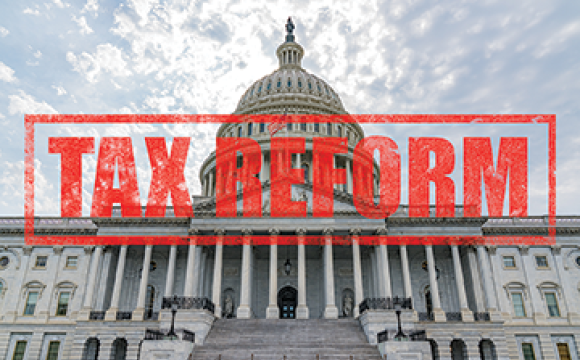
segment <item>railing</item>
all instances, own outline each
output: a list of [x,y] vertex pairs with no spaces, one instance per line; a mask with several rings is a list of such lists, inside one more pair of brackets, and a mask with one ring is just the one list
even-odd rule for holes
[[462,320],[462,313],[460,312],[447,312],[445,313],[446,317],[446,320],[449,322],[461,322]]
[[204,309],[209,311],[213,313],[215,309],[213,302],[209,298],[203,297],[196,297],[176,296],[171,297],[164,297],[162,303],[162,309],[171,309],[173,305],[176,305],[177,309]]
[[89,320],[104,320],[105,318],[105,311],[91,311],[89,315]]
[[[406,334],[404,341],[427,341],[426,330],[420,330],[416,331]],[[385,342],[391,340],[395,340],[396,331],[394,330],[388,331],[390,330],[385,330],[378,333],[377,338],[378,343]],[[391,333],[391,336],[388,335]]]
[[425,341],[427,340],[426,331],[424,330],[420,330],[422,331],[416,331],[409,334],[409,337],[411,341]]
[[159,318],[159,312],[147,312],[145,315],[145,320],[150,320],[157,321]]
[[[156,341],[165,340],[175,340],[177,336],[171,335],[171,336],[162,332],[158,330],[150,329],[146,329],[144,340]],[[184,329],[181,331],[182,333],[181,340],[190,342],[195,343],[195,333]],[[180,332],[178,329],[177,333]]]
[[432,312],[419,312],[418,315],[418,320],[421,321],[434,321],[434,316]]
[[195,334],[192,332],[187,330],[183,330],[182,340],[184,341],[188,341],[194,343],[195,343]]
[[144,340],[164,340],[166,336],[166,335],[161,332],[157,330],[147,329],[145,333],[145,336]]
[[478,322],[481,321],[491,321],[489,312],[474,312],[473,315],[474,317],[474,321]]
[[378,333],[377,335],[377,339],[378,343],[380,343],[388,341],[388,331],[386,330],[383,331]]
[[118,311],[116,315],[116,320],[120,321],[123,320],[131,320],[132,318],[132,312],[130,311]]
[[394,310],[396,307],[396,305],[400,305],[402,309],[412,309],[412,298],[397,297],[389,298],[367,298],[362,301],[359,305],[359,310],[360,314],[364,313],[367,310]]

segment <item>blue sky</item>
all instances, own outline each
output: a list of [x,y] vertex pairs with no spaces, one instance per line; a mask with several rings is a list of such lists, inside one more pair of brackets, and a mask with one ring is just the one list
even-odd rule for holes
[[[97,0],[81,1],[49,0],[41,1],[3,1],[0,16],[0,215],[23,215],[23,115],[31,113],[231,113],[243,92],[257,79],[276,69],[275,49],[283,39],[284,23],[290,14],[296,23],[296,37],[306,50],[303,67],[325,79],[339,93],[349,113],[542,113],[557,114],[558,214],[580,214],[580,187],[576,178],[580,172],[580,138],[577,133],[580,110],[580,3],[576,1],[373,1],[369,2],[317,1],[232,1],[210,2],[138,0],[122,2]],[[192,193],[199,193],[197,170],[214,146],[215,125],[193,127],[119,127],[97,128],[69,127],[38,128],[37,181],[37,213],[58,215],[59,159],[42,152],[47,135],[134,136],[136,144],[145,136],[193,136],[186,174]],[[455,140],[466,134],[489,134],[496,137],[523,134],[530,137],[531,184],[530,189],[530,214],[545,214],[545,131],[504,127],[492,129],[438,128],[392,128],[364,126],[368,134],[388,134],[401,139],[401,148],[408,136],[436,134]],[[87,208],[93,184],[95,158],[85,157],[84,200]],[[150,174],[145,156],[139,161],[139,180],[146,189]]]

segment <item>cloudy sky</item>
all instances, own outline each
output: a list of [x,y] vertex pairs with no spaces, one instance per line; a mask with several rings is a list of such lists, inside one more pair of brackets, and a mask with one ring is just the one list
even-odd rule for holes
[[[303,67],[327,80],[340,95],[349,113],[536,113],[557,115],[558,214],[580,214],[580,138],[577,134],[580,111],[580,1],[453,1],[399,0],[379,2],[308,1],[223,1],[219,2],[132,0],[122,2],[107,0],[44,0],[40,1],[4,1],[0,7],[0,215],[23,215],[24,114],[29,113],[193,113],[231,113],[244,90],[253,82],[276,68],[275,48],[283,41],[285,20],[290,14],[296,22],[296,37],[306,50]],[[145,136],[192,136],[186,176],[192,193],[200,193],[197,169],[215,145],[215,125],[199,126],[37,127],[36,206],[38,214],[59,214],[59,159],[46,151],[46,137],[78,135],[105,136],[133,136],[137,149]],[[529,135],[531,169],[530,214],[546,214],[546,129],[501,127],[492,129],[438,128],[386,128],[365,126],[367,133],[386,133],[400,136],[402,149],[406,137],[421,134],[435,134],[459,141],[462,136],[489,132],[492,136]],[[90,201],[96,158],[85,155],[83,184],[85,212]],[[150,177],[147,159],[138,148],[139,180],[146,189]]]

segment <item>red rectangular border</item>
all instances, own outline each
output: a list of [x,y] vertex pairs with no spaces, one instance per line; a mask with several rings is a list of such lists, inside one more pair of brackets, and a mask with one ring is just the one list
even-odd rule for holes
[[[210,123],[244,123],[250,120],[254,123],[271,123],[274,117],[283,117],[283,121],[293,123],[311,122],[326,123],[409,124],[544,124],[548,126],[548,236],[469,236],[465,237],[445,236],[359,236],[358,241],[360,245],[395,244],[417,245],[421,244],[446,245],[555,245],[556,225],[556,120],[555,114],[486,115],[335,115],[152,115],[42,115],[25,115],[24,121],[25,125],[25,245],[45,246],[50,245],[143,245],[147,244],[162,245],[185,245],[193,242],[203,245],[212,245],[218,243],[233,245],[251,242],[257,245],[267,245],[271,243],[271,237],[250,235],[245,237],[234,235],[215,236],[209,235],[183,237],[177,236],[34,236],[34,132],[36,124],[187,124]],[[320,244],[327,240],[324,236],[296,236],[278,236],[276,242],[281,245],[309,244]],[[352,244],[352,238],[348,236],[332,236],[333,243],[343,245]]]

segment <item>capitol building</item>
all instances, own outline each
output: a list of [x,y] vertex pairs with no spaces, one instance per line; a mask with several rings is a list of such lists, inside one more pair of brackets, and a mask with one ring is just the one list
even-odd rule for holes
[[[292,186],[292,199],[307,202],[307,218],[270,218],[270,134],[267,123],[222,124],[216,137],[249,137],[261,145],[263,170],[259,175],[262,185],[264,217],[216,218],[216,157],[213,151],[200,168],[201,194],[193,196],[194,218],[173,217],[171,208],[165,218],[122,218],[117,208],[112,218],[35,218],[35,228],[38,235],[133,235],[182,236],[192,238],[190,245],[56,246],[27,246],[24,242],[24,218],[0,218],[0,360],[192,359],[219,360],[239,359],[308,360],[328,359],[371,360],[580,360],[580,218],[557,217],[555,246],[359,245],[359,235],[407,235],[474,236],[493,235],[548,235],[548,220],[544,215],[521,218],[464,218],[462,207],[457,205],[454,218],[437,218],[433,209],[429,218],[410,217],[404,204],[389,219],[369,219],[360,215],[353,204],[353,148],[365,135],[362,127],[354,123],[287,123],[274,136],[306,138],[306,151],[292,156],[293,168],[304,169],[304,183]],[[305,51],[293,36],[294,25],[288,20],[285,41],[277,48],[278,69],[256,81],[242,94],[234,114],[348,114],[337,92],[324,80],[301,67]],[[347,139],[348,152],[334,156],[334,168],[346,169],[347,182],[334,188],[334,218],[312,217],[312,140],[316,137],[339,137]],[[219,240],[226,235],[269,237],[271,245],[251,244],[230,245]],[[216,245],[196,244],[196,236],[216,235]],[[276,244],[278,236],[296,235],[297,245]],[[322,240],[319,245],[306,244],[299,239],[318,235]],[[332,243],[338,237],[350,239],[347,244]]]

